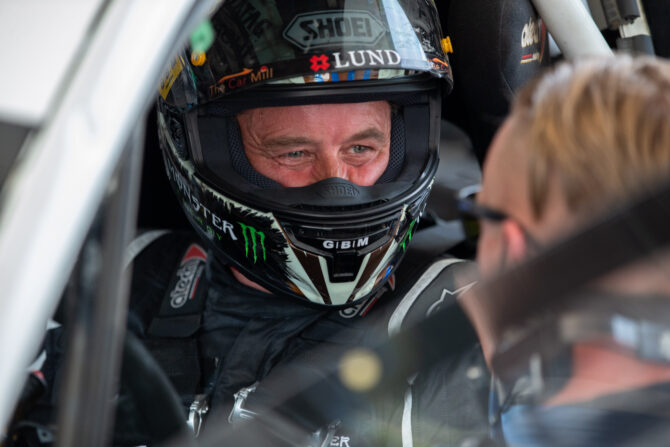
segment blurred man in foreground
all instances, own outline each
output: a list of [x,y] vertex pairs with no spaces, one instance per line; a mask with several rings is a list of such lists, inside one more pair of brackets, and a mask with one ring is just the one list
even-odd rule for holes
[[[525,88],[517,98],[511,114],[493,142],[484,169],[482,189],[473,208],[481,223],[481,237],[477,256],[484,279],[490,278],[606,213],[620,203],[649,191],[670,173],[670,63],[658,59],[620,57],[563,64]],[[492,312],[475,299],[463,301],[482,339],[483,348],[496,374],[507,378],[497,382],[492,417],[500,422],[506,444],[529,446],[657,445],[667,443],[670,411],[670,279],[667,274],[668,254],[656,254],[592,282],[586,289],[573,294],[558,305],[547,303],[544,309],[512,332],[507,325],[502,337],[494,337],[489,323]],[[516,357],[507,363],[495,362],[498,353],[515,349]]]

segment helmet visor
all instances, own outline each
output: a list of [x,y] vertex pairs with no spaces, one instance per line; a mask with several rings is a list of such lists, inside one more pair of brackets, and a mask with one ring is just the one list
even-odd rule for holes
[[435,76],[451,81],[451,73],[447,57],[441,47],[442,34],[434,4],[428,1],[400,0],[351,0],[325,1],[317,8],[312,0],[290,2],[280,2],[249,0],[231,0],[224,3],[211,18],[194,32],[190,46],[176,63],[161,89],[161,94],[166,100],[168,92],[172,93],[171,103],[180,106],[209,101],[267,83],[310,83],[355,81],[391,78],[417,72],[429,72]]

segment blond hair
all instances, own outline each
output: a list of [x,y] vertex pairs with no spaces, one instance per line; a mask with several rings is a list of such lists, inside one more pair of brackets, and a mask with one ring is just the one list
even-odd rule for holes
[[561,190],[569,210],[577,215],[603,208],[619,199],[640,193],[670,174],[670,62],[655,58],[618,55],[610,58],[582,60],[570,63],[562,63],[524,88],[517,97],[512,108],[512,114],[527,136],[527,150],[529,154],[529,185],[531,208],[537,220],[542,216],[548,191],[547,178],[557,174]]

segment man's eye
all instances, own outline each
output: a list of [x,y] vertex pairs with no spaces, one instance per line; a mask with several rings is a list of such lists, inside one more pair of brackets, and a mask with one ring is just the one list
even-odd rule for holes
[[304,151],[290,151],[292,152],[288,152],[282,155],[283,157],[291,159],[296,159],[301,157],[304,155]]
[[364,153],[371,150],[371,148],[367,146],[359,145],[353,145],[351,149],[352,152],[357,154]]

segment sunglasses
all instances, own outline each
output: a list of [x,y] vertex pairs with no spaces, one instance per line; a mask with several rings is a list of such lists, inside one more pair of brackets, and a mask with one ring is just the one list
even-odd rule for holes
[[458,211],[462,217],[469,219],[484,220],[488,220],[496,222],[501,222],[509,218],[509,215],[502,211],[497,210],[475,202],[475,195],[456,199],[456,206]]
[[510,217],[507,213],[476,202],[476,198],[481,190],[481,184],[475,184],[463,188],[458,191],[454,197],[457,211],[463,219],[480,221],[484,219],[496,222],[502,222]]
[[479,186],[469,188],[469,191],[462,191],[456,199],[456,206],[464,224],[464,229],[468,238],[475,241],[479,236],[480,232],[480,227],[479,223],[483,220],[499,223],[511,218],[517,223],[523,232],[524,236],[530,247],[537,248],[542,247],[537,239],[529,232],[527,228],[516,219],[505,212],[480,204],[475,201],[476,195],[479,191]]

